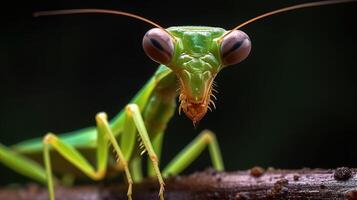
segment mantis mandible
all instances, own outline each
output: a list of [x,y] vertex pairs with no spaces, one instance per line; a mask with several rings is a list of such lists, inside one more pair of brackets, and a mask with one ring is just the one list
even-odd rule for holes
[[[152,60],[160,64],[156,72],[137,93],[126,107],[110,120],[105,113],[98,113],[95,118],[96,122],[96,127],[85,128],[64,134],[47,133],[43,138],[25,141],[9,147],[0,144],[0,162],[17,172],[34,180],[47,185],[50,199],[55,200],[54,186],[59,180],[52,175],[51,152],[56,151],[69,162],[94,181],[104,179],[109,166],[113,167],[119,172],[124,172],[128,183],[127,199],[132,199],[132,183],[141,181],[143,177],[141,170],[141,155],[147,152],[149,160],[148,176],[156,176],[160,185],[159,195],[160,199],[164,199],[164,178],[182,172],[204,149],[208,147],[214,169],[220,171],[225,169],[217,140],[211,131],[205,130],[175,157],[162,171],[159,167],[162,141],[166,125],[173,115],[176,108],[176,98],[180,99],[178,110],[184,112],[192,121],[194,125],[198,124],[208,111],[215,107],[213,81],[217,74],[227,66],[236,64],[247,58],[251,49],[251,42],[247,34],[237,29],[257,20],[280,13],[303,8],[342,3],[353,2],[357,0],[329,0],[324,1],[301,4],[280,9],[257,16],[227,31],[221,28],[200,26],[180,26],[164,29],[159,25],[145,18],[129,13],[119,11],[95,9],[80,9],[37,12],[34,16],[58,15],[88,13],[100,13],[126,16],[140,20],[155,26],[145,34],[142,44],[145,52]],[[96,153],[96,165],[94,166],[84,157],[80,149],[85,147],[95,149]],[[43,152],[44,167],[22,154]],[[114,156],[108,152],[110,144],[114,150]],[[139,136],[139,142],[135,141]]]

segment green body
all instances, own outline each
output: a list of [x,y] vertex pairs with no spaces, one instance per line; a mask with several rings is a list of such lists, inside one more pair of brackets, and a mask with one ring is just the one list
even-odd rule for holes
[[[39,138],[22,142],[8,148],[0,144],[0,162],[22,174],[40,182],[47,183],[49,188],[50,199],[54,200],[54,193],[52,177],[51,153],[54,149],[67,161],[89,177],[95,180],[103,179],[106,173],[108,164],[112,164],[120,171],[125,171],[129,185],[128,196],[131,200],[131,189],[132,179],[139,182],[142,178],[140,150],[138,146],[144,151],[148,151],[149,159],[153,162],[149,162],[148,175],[152,176],[156,174],[160,183],[160,196],[163,200],[163,189],[164,185],[158,165],[158,161],[161,153],[161,146],[166,125],[175,112],[179,87],[193,103],[202,100],[210,89],[214,78],[221,68],[218,39],[226,30],[219,28],[186,26],[188,27],[172,27],[167,30],[176,37],[175,48],[172,60],[167,66],[161,65],[152,77],[134,97],[129,103],[127,107],[122,110],[107,123],[105,113],[100,113],[96,116],[97,126],[57,135],[49,133],[43,138]],[[213,165],[217,170],[223,170],[223,164],[217,142],[214,135],[209,131],[205,131],[177,155],[163,171],[163,176],[174,175],[179,173],[183,170],[208,146],[211,154]],[[40,165],[26,156],[30,154],[38,154],[43,152],[44,157],[45,169]],[[88,159],[88,155],[84,156],[83,151],[89,149],[96,151],[96,168]],[[108,140],[115,150],[114,157],[108,150]],[[109,157],[118,158],[117,162],[108,162]],[[141,141],[137,142],[138,134]],[[93,153],[90,157],[95,157]]]

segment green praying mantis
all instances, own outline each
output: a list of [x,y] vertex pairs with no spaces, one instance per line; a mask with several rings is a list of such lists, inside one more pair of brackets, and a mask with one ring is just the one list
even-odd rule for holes
[[[55,200],[54,186],[60,181],[52,174],[51,152],[56,151],[70,163],[90,178],[94,180],[101,180],[105,178],[109,167],[113,168],[118,172],[124,172],[128,184],[127,197],[132,200],[132,186],[134,182],[139,182],[143,179],[141,157],[146,151],[150,160],[147,175],[157,177],[160,186],[159,195],[160,199],[164,200],[164,178],[181,172],[197,158],[205,148],[208,148],[213,166],[218,171],[225,170],[219,146],[215,134],[207,130],[202,132],[175,157],[162,171],[159,166],[163,136],[168,122],[174,114],[176,107],[176,99],[179,99],[179,112],[183,111],[195,126],[206,114],[208,110],[215,107],[213,81],[218,73],[227,66],[236,64],[248,57],[251,49],[251,42],[247,34],[238,29],[257,20],[280,13],[303,8],[351,2],[357,0],[327,0],[296,5],[280,9],[260,15],[241,24],[228,31],[222,28],[199,26],[178,26],[165,29],[148,19],[126,12],[96,9],[78,9],[36,12],[34,16],[60,15],[86,13],[98,13],[119,15],[137,19],[156,26],[145,34],[142,42],[145,53],[154,61],[160,64],[156,72],[137,93],[126,107],[110,120],[105,113],[98,113],[95,118],[97,127],[90,127],[63,134],[48,133],[42,138],[25,141],[9,147],[0,144],[0,162],[17,172],[32,179],[48,186],[49,199]],[[96,151],[96,161],[95,166],[88,161],[80,150],[89,148]],[[26,153],[39,153],[43,153],[44,166],[25,156]],[[112,146],[114,153],[109,152],[110,146]]]

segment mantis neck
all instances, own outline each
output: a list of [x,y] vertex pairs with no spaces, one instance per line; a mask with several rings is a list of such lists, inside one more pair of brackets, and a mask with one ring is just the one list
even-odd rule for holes
[[154,136],[160,133],[164,132],[167,124],[173,115],[176,109],[177,87],[178,85],[176,76],[174,73],[170,73],[170,74],[163,78],[158,84],[152,94],[148,102],[143,111],[143,115],[148,131],[150,135]]
[[[139,91],[133,98],[129,103],[134,103],[138,105],[143,114],[145,122],[147,117],[148,118],[152,119],[148,121],[158,121],[154,123],[152,122],[146,125],[164,126],[171,117],[176,106],[175,100],[177,97],[176,91],[177,89],[176,76],[170,69],[163,65],[160,65],[158,69],[155,73],[144,86]],[[122,109],[110,122],[111,127],[114,135],[118,135],[122,130],[125,118],[125,109]],[[167,112],[168,113],[163,115],[161,114]],[[153,120],[156,118],[158,120]],[[153,116],[156,114],[157,116]],[[163,122],[166,121],[166,123]]]

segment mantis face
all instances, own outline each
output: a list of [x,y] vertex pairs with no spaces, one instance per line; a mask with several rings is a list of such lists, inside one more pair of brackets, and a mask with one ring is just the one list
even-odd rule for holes
[[194,124],[198,123],[205,115],[207,111],[214,103],[211,97],[216,97],[211,93],[214,91],[213,86],[214,79],[218,73],[223,67],[241,62],[248,56],[251,48],[251,43],[249,38],[244,32],[237,30],[231,32],[227,35],[223,35],[228,32],[221,28],[209,27],[200,27],[183,26],[179,27],[172,27],[164,31],[158,28],[151,29],[145,35],[143,39],[143,47],[146,53],[151,59],[168,67],[178,76],[180,91],[179,100],[180,102],[179,111],[183,110],[187,117],[191,119]]

